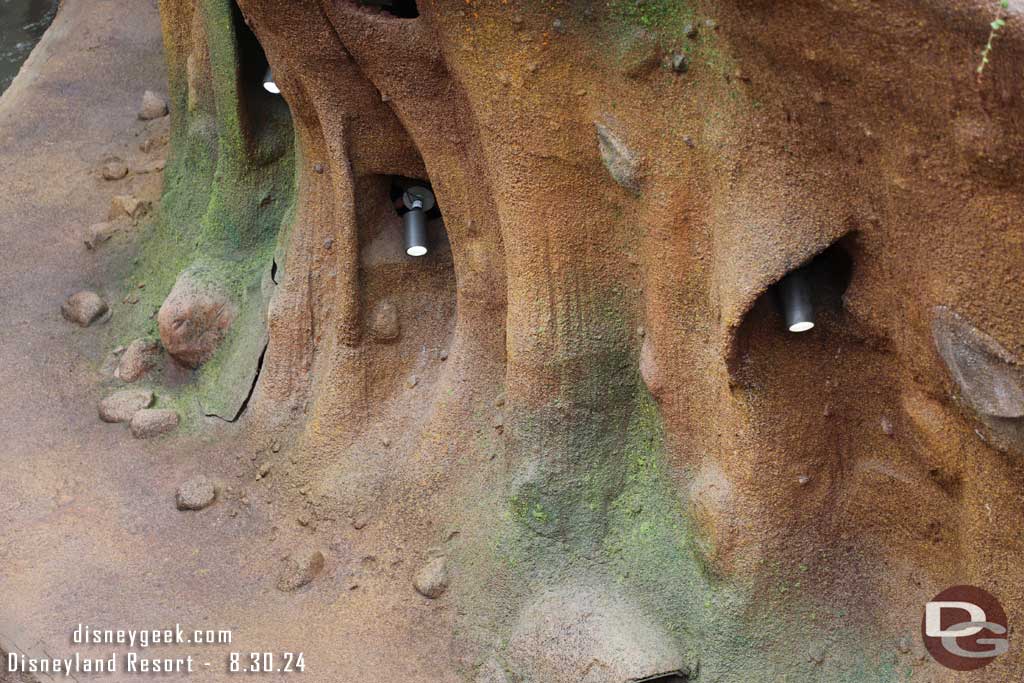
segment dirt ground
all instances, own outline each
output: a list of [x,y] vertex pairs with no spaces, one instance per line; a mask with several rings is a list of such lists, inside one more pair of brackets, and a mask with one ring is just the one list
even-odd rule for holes
[[[126,429],[98,421],[97,404],[104,394],[103,364],[113,342],[110,323],[80,329],[61,319],[60,302],[77,290],[90,287],[110,297],[131,266],[135,239],[121,235],[95,252],[85,249],[81,238],[88,225],[105,220],[112,195],[130,192],[156,198],[159,174],[130,174],[126,180],[107,182],[96,171],[107,156],[118,155],[134,166],[152,161],[164,148],[142,153],[139,145],[166,134],[166,119],[143,123],[136,116],[144,90],[166,91],[159,17],[155,0],[67,0],[54,24],[0,104],[0,165],[5,179],[0,197],[0,231],[7,266],[0,271],[0,431],[0,522],[0,649],[37,656],[110,656],[108,646],[74,646],[70,634],[79,623],[105,628],[231,628],[231,645],[151,648],[144,656],[195,656],[196,673],[165,675],[164,680],[227,681],[229,652],[303,652],[308,681],[364,680],[451,681],[441,609],[413,593],[401,547],[369,546],[353,528],[312,530],[272,502],[273,474],[258,481],[254,475],[264,454],[243,439],[240,425],[210,426],[201,436],[148,442],[133,439]],[[294,594],[274,588],[284,555],[309,544],[318,546],[327,557],[323,578]],[[178,485],[198,472],[218,480],[223,487],[218,503],[199,513],[178,512],[173,499]],[[361,605],[368,594],[378,594],[372,618]],[[288,675],[264,674],[262,680],[288,680]]]

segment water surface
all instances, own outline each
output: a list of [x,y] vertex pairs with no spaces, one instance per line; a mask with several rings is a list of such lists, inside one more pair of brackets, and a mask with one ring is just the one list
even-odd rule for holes
[[8,88],[24,62],[49,25],[56,13],[59,0],[0,0],[0,95]]

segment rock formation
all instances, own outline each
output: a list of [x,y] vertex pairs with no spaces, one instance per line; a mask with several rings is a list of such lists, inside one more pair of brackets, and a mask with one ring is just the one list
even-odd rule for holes
[[[202,409],[284,442],[296,467],[280,475],[315,482],[315,508],[325,519],[368,518],[397,534],[408,552],[427,559],[427,547],[444,543],[445,609],[452,609],[458,666],[466,680],[618,682],[660,674],[683,680],[895,681],[920,666],[936,681],[953,675],[896,644],[915,634],[922,604],[951,584],[985,585],[1013,613],[1024,609],[1021,393],[1019,360],[1024,352],[1022,204],[1024,24],[1017,13],[986,2],[497,2],[478,0],[173,0],[162,2],[173,127],[161,212],[138,266],[168,354],[192,369]],[[810,332],[788,333],[776,308],[775,282],[804,265],[812,283],[817,326]],[[431,250],[415,259],[402,250],[402,193],[413,185],[430,185],[439,207],[427,216]],[[315,556],[281,577],[283,591],[307,584],[324,564]],[[1005,656],[986,669],[991,681],[1020,678],[1022,660]],[[979,56],[998,11],[1010,17],[980,73]],[[269,68],[279,96],[262,87]]]

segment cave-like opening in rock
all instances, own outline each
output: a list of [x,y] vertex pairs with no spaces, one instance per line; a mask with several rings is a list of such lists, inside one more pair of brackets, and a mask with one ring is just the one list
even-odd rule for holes
[[418,18],[419,12],[415,0],[359,0],[359,4],[366,7],[374,7],[379,9],[386,13],[398,18],[407,19]]
[[267,89],[266,82],[271,72],[269,61],[261,44],[249,26],[237,4],[232,4],[232,15],[238,52],[239,86],[240,106],[248,128],[258,139],[278,123],[290,126],[290,110],[284,99],[280,95],[276,83],[274,88]]
[[791,332],[806,332],[813,329],[819,314],[839,314],[842,309],[842,299],[852,277],[853,263],[848,246],[853,237],[847,236],[833,244],[808,262],[792,270],[772,286],[769,290],[776,301],[778,309],[784,321],[784,327]]

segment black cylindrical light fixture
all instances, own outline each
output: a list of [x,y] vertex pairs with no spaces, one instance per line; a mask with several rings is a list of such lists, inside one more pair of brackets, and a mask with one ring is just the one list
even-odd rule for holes
[[276,84],[271,68],[269,66],[263,80],[263,86],[266,91],[273,94],[280,94],[280,90]]
[[779,297],[787,329],[791,332],[804,332],[813,328],[815,324],[811,290],[811,281],[806,268],[800,268],[788,274],[778,283]]
[[428,251],[428,242],[426,224],[426,212],[433,208],[435,200],[432,191],[419,185],[407,189],[403,195],[403,202],[408,210],[403,217],[406,253],[410,256],[418,257],[426,255]]

